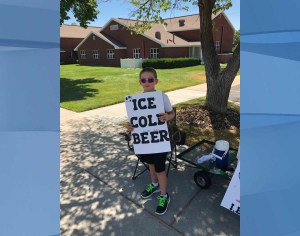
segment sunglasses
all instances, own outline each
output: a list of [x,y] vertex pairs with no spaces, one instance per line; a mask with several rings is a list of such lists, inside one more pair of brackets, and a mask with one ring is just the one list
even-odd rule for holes
[[151,78],[145,79],[147,78],[141,78],[140,81],[142,83],[147,83],[145,82],[152,83],[155,81],[155,78]]

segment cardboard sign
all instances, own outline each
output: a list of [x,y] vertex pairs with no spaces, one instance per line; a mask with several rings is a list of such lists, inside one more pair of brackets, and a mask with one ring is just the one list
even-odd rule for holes
[[239,161],[235,171],[228,188],[223,199],[220,205],[226,208],[239,215],[240,215],[240,163]]
[[170,141],[167,124],[166,122],[161,122],[159,119],[159,113],[165,113],[162,93],[156,91],[154,92],[149,92],[125,96],[125,103],[129,121],[134,127],[134,131],[132,133],[132,137],[135,154],[145,154],[167,152],[171,151]]

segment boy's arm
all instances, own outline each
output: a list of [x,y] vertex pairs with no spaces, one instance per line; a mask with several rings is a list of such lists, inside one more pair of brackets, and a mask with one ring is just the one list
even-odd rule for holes
[[131,123],[127,122],[125,126],[127,130],[128,133],[131,133],[134,129],[133,125]]
[[170,101],[167,95],[163,93],[163,97],[164,105],[165,110],[171,110],[171,111],[163,113],[158,114],[160,115],[160,120],[163,121],[169,121],[173,119],[174,119],[175,115],[175,113],[173,109]]
[[167,121],[173,120],[175,116],[175,113],[173,109],[172,111],[168,112],[167,111],[168,116],[169,116]]
[[175,115],[175,113],[173,109],[172,111],[164,113],[160,113],[159,116],[160,114],[159,119],[162,121],[169,121],[173,119],[174,119]]

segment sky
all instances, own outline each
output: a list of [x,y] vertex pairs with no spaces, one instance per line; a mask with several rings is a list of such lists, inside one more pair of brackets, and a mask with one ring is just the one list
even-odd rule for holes
[[[104,2],[98,1],[98,9],[100,12],[98,16],[98,19],[88,25],[91,26],[96,26],[101,27],[105,25],[111,18],[131,18],[130,15],[134,7],[129,2],[129,0],[111,0]],[[240,0],[232,0],[232,4],[233,6],[229,9],[225,11],[227,16],[235,28],[236,30],[240,29]],[[198,7],[190,5],[190,9],[187,11],[170,11],[163,14],[162,17],[165,18],[180,16],[189,15],[198,13]],[[72,13],[68,13],[71,18],[70,20],[64,22],[64,24],[70,24],[76,22],[75,18],[73,17]]]

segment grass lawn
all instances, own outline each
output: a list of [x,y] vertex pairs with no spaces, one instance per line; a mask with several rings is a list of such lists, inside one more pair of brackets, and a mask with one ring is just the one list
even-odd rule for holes
[[[240,131],[239,127],[236,129],[221,130],[217,130],[210,128],[202,129],[198,127],[189,126],[185,124],[181,124],[180,122],[177,122],[178,127],[182,130],[186,132],[187,136],[186,143],[189,146],[191,146],[197,142],[203,139],[210,140],[208,141],[226,140],[230,143],[230,147],[238,149],[238,148],[240,141]],[[204,105],[205,103],[205,97],[203,97],[199,99],[194,99],[187,102],[182,103],[178,104],[175,106],[177,111],[180,111],[181,108],[188,106],[192,106],[193,104],[197,104]],[[230,102],[228,104],[228,108],[231,108],[240,111],[240,106]]]
[[[128,69],[112,67],[86,66],[74,65],[60,65],[60,87],[61,107],[77,112],[80,112],[97,108],[118,103],[123,102],[125,95],[137,93],[141,92],[141,87],[138,82],[138,76],[141,69]],[[157,69],[159,82],[156,89],[165,92],[196,85],[203,83],[205,83],[205,73],[203,65],[190,67],[171,69]]]

